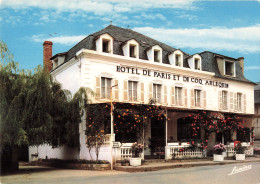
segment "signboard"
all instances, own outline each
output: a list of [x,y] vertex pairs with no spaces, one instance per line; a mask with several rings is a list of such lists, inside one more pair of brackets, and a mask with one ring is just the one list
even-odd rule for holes
[[117,72],[123,73],[127,73],[131,74],[147,76],[152,77],[165,79],[177,81],[189,82],[196,83],[201,85],[216,86],[214,87],[224,88],[228,88],[229,86],[229,84],[222,82],[209,80],[205,80],[197,77],[193,77],[175,74],[165,72],[161,72],[155,71],[148,69],[141,69],[134,67],[121,66],[117,66],[116,69]]

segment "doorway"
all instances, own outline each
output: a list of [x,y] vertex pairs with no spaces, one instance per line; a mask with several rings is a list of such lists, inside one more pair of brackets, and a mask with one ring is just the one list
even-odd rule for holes
[[151,155],[155,156],[155,158],[163,158],[163,157],[165,153],[165,118],[151,118],[151,136],[150,143]]

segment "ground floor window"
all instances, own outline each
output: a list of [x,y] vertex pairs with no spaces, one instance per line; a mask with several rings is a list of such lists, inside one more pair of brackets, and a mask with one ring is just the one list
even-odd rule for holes
[[[183,118],[177,120],[177,137],[178,141],[186,142],[192,140],[196,139],[192,136],[193,134],[193,129],[191,125],[193,123],[188,120]],[[198,131],[198,135],[195,137],[200,137],[200,131]]]
[[234,142],[232,140],[231,131],[229,130],[230,131],[226,131],[221,133],[217,133],[216,136],[216,143],[224,143],[225,145],[229,142]]
[[250,128],[238,128],[237,131],[237,140],[243,142],[250,142]]

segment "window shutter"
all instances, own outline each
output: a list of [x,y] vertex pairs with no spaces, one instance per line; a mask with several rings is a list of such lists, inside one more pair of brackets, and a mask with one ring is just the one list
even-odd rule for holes
[[119,101],[119,93],[118,80],[115,80],[115,89],[114,87],[115,94],[114,99],[117,101]]
[[184,92],[184,106],[187,107],[188,106],[187,95],[187,88],[183,88]]
[[164,86],[164,105],[167,105],[168,100],[167,95],[167,86]]
[[128,101],[128,81],[126,80],[124,80],[124,90],[123,97],[124,101]]
[[175,88],[173,85],[171,88],[171,105],[174,106],[175,104]]
[[100,98],[101,90],[101,77],[96,77],[96,98]]
[[206,109],[207,105],[206,100],[206,91],[204,91],[206,90],[202,91],[202,103],[201,103],[203,108]]
[[234,108],[235,113],[237,110],[237,93],[234,93],[234,100],[233,98],[234,106],[233,104]]
[[247,106],[246,101],[246,94],[243,95],[244,99],[243,102],[244,100],[244,105],[243,112],[246,113],[246,104]]
[[153,89],[153,84],[151,83],[149,83],[149,100],[153,98],[153,92],[152,87]]
[[234,97],[233,92],[230,92],[230,111],[233,111],[234,109]]
[[219,91],[219,110],[222,110],[222,91]]
[[194,93],[194,89],[192,89],[190,90],[191,94],[191,99],[190,97],[191,100],[190,102],[191,104],[192,109],[195,105]]
[[144,102],[144,83],[141,83],[141,102],[145,103]]

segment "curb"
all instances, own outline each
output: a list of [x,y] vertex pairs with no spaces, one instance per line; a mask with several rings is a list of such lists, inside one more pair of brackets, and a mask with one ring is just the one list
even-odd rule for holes
[[114,170],[128,172],[146,172],[162,170],[167,169],[183,168],[196,167],[204,166],[221,165],[235,164],[242,163],[247,163],[256,162],[260,162],[260,160],[250,160],[246,161],[240,161],[222,162],[202,163],[188,163],[174,164],[162,166],[144,166],[140,167],[136,166],[114,166]]

